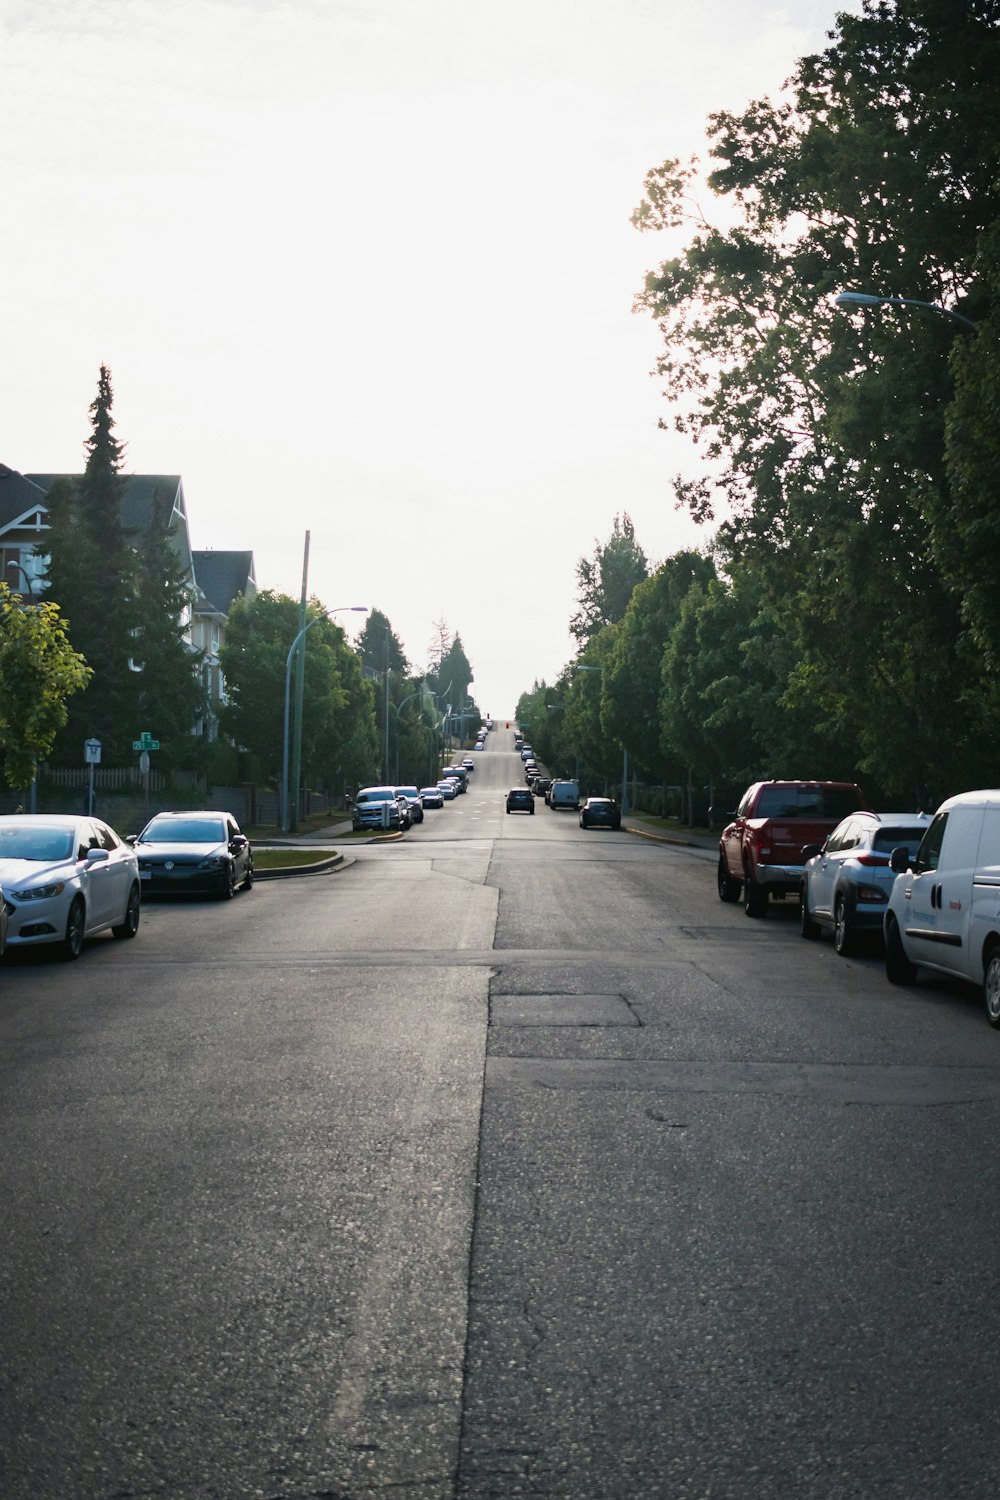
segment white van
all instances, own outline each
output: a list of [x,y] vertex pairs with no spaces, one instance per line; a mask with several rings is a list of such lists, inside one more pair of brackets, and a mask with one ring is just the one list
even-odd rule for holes
[[579,805],[579,788],[577,780],[563,779],[554,780],[548,794],[549,807],[553,810],[568,808],[578,811]]
[[1000,1029],[1000,789],[964,793],[945,800],[932,820],[913,859],[902,849],[893,850],[891,865],[897,873],[884,919],[886,973],[891,983],[913,984],[918,965],[982,985],[989,1024]]

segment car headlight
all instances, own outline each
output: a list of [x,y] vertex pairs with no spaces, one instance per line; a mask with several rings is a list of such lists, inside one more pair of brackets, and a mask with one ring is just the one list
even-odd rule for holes
[[204,858],[197,868],[209,870],[217,870],[223,868],[227,862],[223,856],[218,855],[215,855]]
[[12,892],[15,899],[21,901],[28,901],[36,899],[50,899],[62,893],[65,888],[65,882],[60,881],[39,887],[29,888]]

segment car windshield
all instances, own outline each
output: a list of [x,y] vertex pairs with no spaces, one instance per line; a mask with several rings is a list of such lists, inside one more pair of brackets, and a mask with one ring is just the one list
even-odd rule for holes
[[370,803],[376,803],[394,800],[394,795],[392,790],[387,788],[382,788],[358,793],[356,800],[357,804]]
[[192,818],[188,819],[154,819],[144,831],[139,842],[202,843],[217,843],[225,840],[225,825],[221,819],[207,818]]
[[416,798],[418,794],[416,786],[401,786],[396,789],[398,794],[410,798]]
[[75,843],[75,831],[70,827],[41,827],[25,825],[0,827],[0,859],[21,859],[49,863],[71,858]]

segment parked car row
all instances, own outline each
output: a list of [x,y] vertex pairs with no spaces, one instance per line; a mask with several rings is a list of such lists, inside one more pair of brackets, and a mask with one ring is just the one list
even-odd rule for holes
[[[967,792],[947,799],[933,816],[922,811],[881,813],[866,808],[859,788],[833,783],[772,783],[751,786],[720,841],[718,888],[721,901],[738,901],[742,888],[747,915],[764,916],[769,893],[798,893],[802,937],[813,939],[828,930],[839,955],[851,955],[866,939],[883,942],[886,977],[896,985],[914,984],[921,968],[972,983],[981,989],[989,1024],[1000,1030],[1000,789]],[[831,788],[857,803],[819,838],[815,833],[822,813],[833,811],[835,803],[824,798]],[[813,833],[795,849],[795,835],[808,826]],[[734,849],[742,848],[741,862],[734,870]]]
[[416,784],[372,786],[360,789],[351,801],[352,828],[355,832],[366,829],[405,830],[423,821],[425,810],[438,810],[451,800],[467,791],[469,776],[475,771],[475,760],[467,755],[461,762],[445,768],[437,785],[418,788]]
[[0,817],[0,949],[52,944],[68,961],[78,958],[86,938],[110,929],[117,939],[132,939],[138,934],[142,897],[155,894],[213,894],[229,900],[238,888],[252,889],[254,877],[252,848],[231,814],[212,810],[156,814],[139,834],[124,839],[98,817],[48,814],[22,814]]

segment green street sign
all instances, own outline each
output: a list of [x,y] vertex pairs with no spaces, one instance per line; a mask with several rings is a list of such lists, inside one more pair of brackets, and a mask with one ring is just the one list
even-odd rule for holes
[[143,751],[156,750],[160,748],[160,742],[153,739],[149,731],[143,731],[139,739],[132,742],[132,749],[139,751]]

